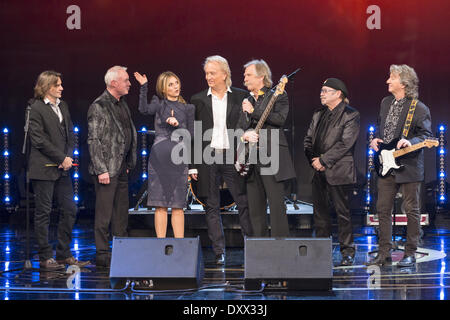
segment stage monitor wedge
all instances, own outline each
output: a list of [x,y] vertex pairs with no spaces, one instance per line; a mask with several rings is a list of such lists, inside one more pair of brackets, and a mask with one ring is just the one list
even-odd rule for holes
[[331,238],[255,238],[247,237],[245,240],[245,261],[244,284],[245,290],[260,290],[263,282],[265,286],[264,290],[295,290],[318,291],[330,291],[332,288],[332,276],[333,272],[332,255],[332,242]]
[[135,281],[136,289],[157,290],[177,290],[197,288],[201,286],[204,274],[204,269],[201,246],[199,237],[195,238],[150,238],[128,237],[114,237],[113,241],[110,271],[110,281],[112,289],[120,289],[125,287],[127,280]]

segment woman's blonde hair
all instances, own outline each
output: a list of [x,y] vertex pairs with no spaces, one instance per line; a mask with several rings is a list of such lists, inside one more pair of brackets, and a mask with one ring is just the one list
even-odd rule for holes
[[[171,71],[167,71],[162,73],[158,76],[156,83],[156,92],[158,96],[162,99],[166,99],[167,97],[167,90],[168,82],[169,78],[173,77],[177,79],[181,86],[181,82],[179,78],[179,77],[172,72]],[[183,97],[180,94],[178,97],[178,101],[182,103],[186,104],[186,102]]]
[[52,87],[57,85],[58,81],[61,77],[61,73],[60,73],[53,71],[43,71],[38,77],[34,90],[34,97],[38,99],[44,99],[46,94],[50,89]]

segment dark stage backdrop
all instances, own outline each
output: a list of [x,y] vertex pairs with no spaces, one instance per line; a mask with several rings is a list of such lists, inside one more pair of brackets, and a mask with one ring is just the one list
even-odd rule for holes
[[[193,94],[206,88],[202,66],[205,57],[218,54],[227,58],[231,65],[233,85],[242,87],[243,64],[254,58],[263,58],[271,66],[275,83],[281,76],[301,67],[302,71],[287,86],[292,112],[287,123],[288,130],[293,122],[295,130],[293,145],[294,157],[298,180],[298,198],[307,202],[310,198],[309,177],[311,173],[303,153],[303,139],[313,111],[320,106],[319,91],[324,80],[329,77],[338,77],[346,82],[350,95],[350,104],[361,112],[361,131],[356,152],[360,182],[364,181],[366,158],[366,132],[369,125],[375,122],[381,99],[388,94],[385,82],[388,76],[390,64],[407,64],[415,68],[420,78],[420,99],[431,108],[434,131],[439,123],[450,124],[449,105],[450,1],[422,0],[395,1],[365,0],[280,0],[276,1],[258,0],[235,1],[231,0],[151,0],[147,1],[91,0],[82,1],[70,0],[0,0],[1,45],[0,126],[11,129],[12,166],[13,174],[19,175],[21,163],[20,152],[23,138],[24,112],[27,100],[32,97],[35,80],[42,70],[52,69],[63,73],[63,98],[69,104],[73,120],[81,129],[81,166],[86,169],[88,158],[86,146],[86,116],[89,105],[104,89],[103,77],[106,70],[115,64],[127,66],[130,76],[135,70],[148,75],[152,89],[158,74],[169,69],[180,76],[182,83],[182,95],[189,99]],[[132,87],[127,98],[137,127],[145,126],[153,128],[152,119],[140,115],[137,110],[138,94],[138,83],[132,78]],[[427,169],[426,182],[435,180],[435,150],[426,152]],[[138,171],[133,177],[138,180]]]

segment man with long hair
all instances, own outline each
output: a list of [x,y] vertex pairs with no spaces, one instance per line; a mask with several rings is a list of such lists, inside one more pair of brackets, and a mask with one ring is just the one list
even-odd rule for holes
[[237,206],[242,235],[250,236],[252,232],[249,217],[247,199],[245,192],[245,182],[238,174],[234,167],[234,156],[229,164],[227,160],[227,155],[233,153],[237,144],[231,131],[237,128],[238,121],[242,113],[240,105],[247,94],[244,90],[232,87],[230,67],[226,59],[217,55],[206,58],[204,65],[205,78],[209,88],[194,95],[191,99],[191,103],[195,105],[195,121],[201,121],[202,127],[202,137],[208,130],[212,130],[212,136],[209,146],[207,140],[203,144],[202,152],[208,147],[214,158],[214,163],[206,163],[202,158],[202,163],[192,165],[190,172],[195,180],[198,173],[198,196],[206,198],[206,220],[208,228],[208,233],[215,255],[215,262],[221,265],[225,263],[225,240],[220,211],[220,186],[222,178],[226,184]]
[[[274,93],[271,89],[272,83],[272,73],[267,63],[262,60],[252,60],[244,65],[244,84],[249,92],[250,97],[242,102],[242,109],[247,115],[241,118],[239,125],[241,129],[246,130],[241,140],[252,143],[258,143],[258,156],[263,155],[265,149],[269,159],[268,164],[259,157],[246,181],[250,218],[254,234],[258,237],[289,237],[289,226],[286,212],[284,182],[296,177],[286,137],[283,130],[289,111],[289,99],[285,91],[277,97],[273,106],[259,134],[254,130],[264,113],[266,108]],[[267,210],[267,201],[270,209],[270,232],[269,230]]]
[[[404,255],[397,265],[401,267],[407,267],[414,266],[416,261],[415,256],[420,236],[420,204],[421,186],[424,179],[424,153],[422,149],[403,156],[400,161],[403,166],[403,170],[393,171],[387,176],[378,178],[378,197],[376,205],[376,209],[379,219],[379,248],[378,255],[367,264],[388,265],[392,262],[391,254],[392,242],[392,212],[396,193],[402,186],[403,202],[407,219],[407,236]],[[377,125],[376,136],[369,146],[378,152],[380,143],[390,143],[398,138],[396,148],[401,149],[421,142],[432,135],[431,126],[431,117],[429,109],[424,103],[418,100],[418,78],[414,69],[406,65],[390,65],[390,77],[386,82],[391,95],[382,99]],[[408,114],[414,114],[410,120]]]
[[[72,183],[69,171],[73,164],[72,158],[74,143],[73,126],[67,103],[61,99],[63,89],[62,85],[61,74],[54,71],[44,71],[38,77],[34,91],[34,101],[31,105],[29,121],[29,131],[31,148],[28,165],[28,176],[32,183],[35,199],[34,227],[38,246],[40,265],[41,269],[54,270],[64,268],[65,264],[84,266],[90,262],[79,261],[73,257],[70,248],[72,237],[72,229],[75,221],[77,209],[73,199]],[[56,261],[53,257],[53,251],[48,238],[48,231],[50,223],[50,216],[54,195],[60,212],[57,232]]]

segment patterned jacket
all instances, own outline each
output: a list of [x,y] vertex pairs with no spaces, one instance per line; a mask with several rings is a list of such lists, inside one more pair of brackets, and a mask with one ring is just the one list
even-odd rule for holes
[[136,152],[137,144],[137,134],[128,106],[122,97],[120,101],[127,111],[130,120],[131,132],[131,143],[129,152],[125,155],[125,135],[120,121],[111,109],[117,101],[106,89],[89,107],[87,118],[88,122],[88,136],[87,140],[90,156],[90,161],[88,170],[91,175],[98,175],[108,172],[111,178],[118,175],[123,160],[126,161],[127,170],[131,170],[136,166],[137,156]]

